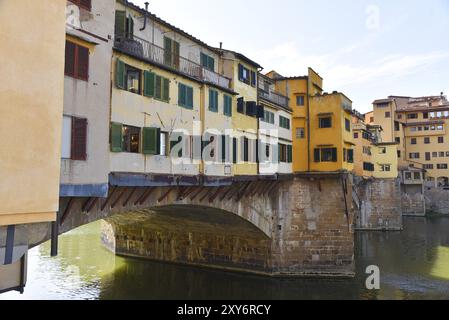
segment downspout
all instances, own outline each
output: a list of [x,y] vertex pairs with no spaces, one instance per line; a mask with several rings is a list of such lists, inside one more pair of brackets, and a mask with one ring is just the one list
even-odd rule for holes
[[145,30],[147,22],[147,17],[149,2],[145,2],[145,12],[146,10],[144,17],[144,23],[142,28],[140,28],[140,32],[141,31]]

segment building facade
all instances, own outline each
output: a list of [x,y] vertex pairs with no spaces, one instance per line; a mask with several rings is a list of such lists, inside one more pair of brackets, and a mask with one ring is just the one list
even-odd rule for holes
[[383,126],[385,132],[383,138],[387,141],[394,141],[398,143],[399,168],[415,167],[426,171],[426,179],[429,185],[442,187],[449,185],[449,138],[447,130],[449,122],[449,103],[446,97],[442,94],[439,96],[431,96],[418,98],[391,96],[386,99],[378,100],[374,101],[374,115],[375,123]]
[[292,174],[293,151],[292,140],[293,136],[292,131],[292,111],[290,108],[288,98],[275,91],[275,82],[271,79],[259,73],[259,82],[258,86],[259,104],[263,109],[264,117],[259,119],[259,169],[259,173],[263,175],[284,174]]
[[71,13],[66,25],[64,100],[64,115],[62,125],[61,176],[60,197],[106,197],[108,193],[109,155],[108,143],[109,139],[110,85],[112,48],[113,44],[112,37],[114,33],[114,18],[115,0],[104,1],[67,1],[67,12]]
[[0,197],[0,291],[11,289],[23,290],[26,280],[26,253],[28,249],[29,237],[28,227],[33,224],[55,222],[59,199],[60,149],[63,106],[64,82],[63,74],[64,70],[65,16],[65,2],[61,1],[45,0],[41,1],[1,1],[0,6],[0,36],[2,41],[0,73],[10,77],[0,83],[0,130],[2,134],[2,149],[0,159],[0,172],[1,176]]
[[289,98],[289,103],[292,110],[293,156],[293,172],[323,172],[352,171],[354,160],[354,144],[351,125],[352,117],[352,102],[344,94],[336,92],[330,94],[322,92],[323,79],[310,67],[307,76],[286,78],[273,71],[266,75],[275,80],[277,91]]

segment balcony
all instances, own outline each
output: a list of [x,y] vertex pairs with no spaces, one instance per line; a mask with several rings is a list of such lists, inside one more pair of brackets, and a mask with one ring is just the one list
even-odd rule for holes
[[272,90],[267,91],[259,89],[259,97],[270,102],[285,108],[289,108],[289,98],[283,95]]
[[159,65],[180,73],[192,78],[202,81],[207,82],[226,89],[231,89],[231,79],[203,67],[199,64],[174,53],[138,37],[134,36],[120,36],[116,35],[115,40],[114,47],[123,52],[131,55]]

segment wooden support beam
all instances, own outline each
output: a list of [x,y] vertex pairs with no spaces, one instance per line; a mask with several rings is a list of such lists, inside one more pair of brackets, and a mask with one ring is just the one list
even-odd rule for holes
[[94,201],[95,198],[90,197],[84,204],[82,207],[82,212],[87,212],[87,209],[90,205],[92,201]]
[[243,183],[239,185],[232,188],[230,188],[234,191],[232,192],[231,192],[228,198],[228,200],[231,200],[239,191],[240,190],[242,189],[242,186],[245,186],[245,183]]
[[101,207],[101,211],[105,211],[104,210],[109,203],[115,193],[115,192],[117,189],[117,187],[113,187],[108,196],[106,199],[106,200]]
[[274,182],[272,186],[270,186],[270,188],[264,193],[268,193],[268,194],[278,185],[279,181],[275,181],[277,182]]
[[228,189],[223,195],[220,199],[220,201],[222,201],[228,196],[231,191],[233,191],[233,187],[231,186],[232,187],[228,187]]
[[99,198],[95,198],[87,208],[86,211],[88,213],[90,213],[91,209],[92,210],[99,200]]
[[112,203],[111,208],[115,208],[116,206],[120,201],[125,193],[126,193],[127,189],[125,188],[123,188],[123,189],[120,193],[116,200]]
[[269,182],[265,185],[264,186],[259,192],[259,195],[264,195],[266,192],[275,182],[271,181]]
[[143,205],[154,192],[157,188],[148,188],[137,201],[135,205],[140,204],[138,205]]
[[68,217],[70,214],[70,212],[75,202],[75,198],[71,197],[67,205],[65,210],[64,211],[62,217],[61,215],[60,225],[62,225]]
[[193,193],[196,189],[196,187],[189,187],[183,194],[182,196],[177,199],[179,200],[183,200]]
[[123,203],[122,206],[125,207],[126,207],[137,189],[137,187],[135,187],[131,189],[131,191],[126,199]]
[[186,188],[184,187],[179,187],[177,198],[177,200],[181,198],[185,192],[186,190]]
[[200,202],[203,202],[209,195],[209,189],[211,188],[206,188],[207,191],[200,200]]
[[201,194],[204,189],[201,187],[200,186],[198,192],[197,192],[191,197],[191,201],[194,201],[199,195],[200,194]]
[[235,201],[239,202],[244,196],[246,192],[252,184],[252,182],[249,182],[238,195],[237,198],[237,200]]
[[215,200],[218,196],[223,190],[223,187],[219,187],[217,191],[216,191],[214,195],[209,198],[209,203],[211,203],[215,201]]
[[175,188],[171,187],[170,187],[166,193],[164,194],[158,199],[158,203],[162,202],[172,191]]
[[263,182],[256,182],[251,193],[250,194],[251,197],[255,196],[261,185],[264,185],[265,182],[261,181]]

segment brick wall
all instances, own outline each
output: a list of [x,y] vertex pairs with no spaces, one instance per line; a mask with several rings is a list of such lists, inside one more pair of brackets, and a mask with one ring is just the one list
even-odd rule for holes
[[436,188],[425,189],[426,208],[428,213],[439,214],[449,215],[449,190],[447,190]]

